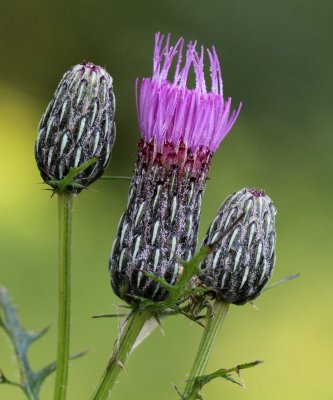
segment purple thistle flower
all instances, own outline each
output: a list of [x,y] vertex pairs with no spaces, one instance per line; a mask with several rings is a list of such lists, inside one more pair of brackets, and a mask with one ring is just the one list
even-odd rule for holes
[[[171,286],[176,282],[181,270],[179,258],[187,260],[192,257],[196,249],[201,202],[211,158],[220,143],[234,124],[241,107],[231,113],[231,99],[223,100],[223,86],[219,62],[214,48],[208,51],[212,81],[211,91],[207,91],[203,68],[204,54],[203,46],[197,53],[196,43],[188,43],[185,61],[182,66],[182,54],[185,40],[180,38],[174,47],[170,47],[170,34],[166,39],[158,33],[155,37],[155,43],[153,77],[142,79],[141,84],[136,83],[137,95],[137,111],[142,138],[139,142],[139,149],[136,166],[130,189],[127,208],[120,222],[110,261],[111,284],[116,294],[130,303],[136,302],[142,297],[157,301],[165,299],[168,294],[167,290],[144,274],[148,272],[164,278]],[[187,88],[187,77],[192,66],[196,77],[195,89]],[[174,61],[176,62],[173,83],[167,80],[169,71]]]
[[[231,111],[231,97],[226,102],[223,97],[223,84],[219,61],[214,47],[207,50],[210,62],[211,80],[211,91],[207,91],[204,73],[204,50],[202,46],[199,53],[196,49],[196,43],[189,43],[187,47],[185,65],[181,68],[184,39],[180,38],[174,47],[169,47],[170,35],[167,37],[165,46],[163,46],[164,36],[157,33],[155,37],[155,43],[153,77],[142,79],[140,89],[137,80],[137,107],[139,124],[143,138],[147,142],[155,142],[157,151],[161,153],[164,143],[171,143],[175,148],[181,141],[194,153],[201,147],[214,153],[223,139],[231,129],[237,118],[241,108],[241,103],[236,111]],[[196,81],[195,88],[190,89],[186,86],[191,66],[194,70]],[[168,74],[174,60],[177,62],[173,82],[167,80]]]

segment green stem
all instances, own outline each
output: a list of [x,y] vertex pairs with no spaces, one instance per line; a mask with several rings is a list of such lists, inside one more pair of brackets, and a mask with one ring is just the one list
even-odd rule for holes
[[72,208],[73,198],[71,194],[64,192],[58,194],[58,266],[59,270],[58,295],[58,337],[57,360],[56,376],[55,383],[54,400],[64,400],[66,397],[68,374],[69,350],[70,340],[70,272],[71,250],[71,236]]
[[195,381],[193,378],[203,375],[206,366],[213,346],[223,322],[227,314],[229,305],[221,301],[216,300],[214,304],[212,314],[207,315],[207,324],[200,343],[199,347],[189,378],[186,385],[182,396],[183,400],[193,400],[197,399],[197,395],[195,391]]
[[152,316],[151,311],[134,309],[129,316],[123,331],[119,339],[115,343],[113,351],[105,371],[99,384],[95,392],[92,397],[93,400],[102,400],[107,399],[120,371],[123,369],[127,358],[144,324]]

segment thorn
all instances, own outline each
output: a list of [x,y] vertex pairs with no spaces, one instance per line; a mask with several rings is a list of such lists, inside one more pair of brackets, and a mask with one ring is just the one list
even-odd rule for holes
[[1,368],[0,371],[0,383],[4,383],[6,380],[5,376]]
[[51,325],[49,325],[47,326],[37,333],[40,335],[40,337],[46,334],[50,329]]
[[154,314],[154,317],[158,325],[163,336],[165,336],[165,333],[163,328],[162,323],[158,315],[159,314]]
[[195,380],[195,377],[191,377],[189,372],[187,375],[186,373],[187,376],[184,382],[187,383],[192,381]]
[[26,331],[27,337],[27,339],[31,342],[33,342],[39,339],[45,335],[49,330],[50,326],[48,326],[43,329],[39,331]]
[[236,374],[237,374],[241,382],[239,382],[240,386],[244,389],[246,388],[245,382],[242,377],[239,368],[237,371],[236,369]]
[[265,287],[264,287],[262,291],[265,291],[270,289],[281,284],[297,278],[300,276],[300,273],[297,273],[283,278]]
[[112,304],[113,307],[117,307],[126,308],[132,309],[132,306],[125,304]]
[[104,318],[108,318],[119,317],[117,318],[125,317],[129,315],[129,313],[112,313],[108,314],[99,314],[91,316],[91,318],[95,319]]
[[206,329],[206,328],[205,324],[200,321],[195,319],[194,321],[193,319],[194,322],[204,329]]
[[115,362],[123,371],[128,377],[128,374],[123,363],[120,361],[122,360],[116,359]]
[[100,179],[103,180],[115,180],[113,181],[120,180],[128,180],[128,181],[132,179],[131,177],[125,176],[110,176],[104,175],[106,176],[101,176]]
[[255,310],[259,311],[260,310],[258,306],[256,306],[256,304],[251,301],[249,301],[249,303]]
[[183,398],[182,393],[180,392],[176,385],[171,383],[171,386],[175,389],[177,393],[180,397],[182,400]]
[[74,360],[82,357],[88,353],[90,351],[86,350],[83,350],[85,351],[82,351],[78,353],[71,355],[69,357],[70,360]]
[[[226,374],[224,377],[224,378],[233,383],[243,388],[244,381],[243,383],[238,381],[232,377],[232,374]],[[240,378],[241,380],[241,377]]]

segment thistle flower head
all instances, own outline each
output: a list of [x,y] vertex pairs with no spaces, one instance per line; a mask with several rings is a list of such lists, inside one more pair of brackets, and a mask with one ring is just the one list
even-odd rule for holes
[[[139,143],[139,149],[135,170],[130,189],[127,208],[120,222],[110,261],[110,271],[112,287],[117,295],[129,302],[137,302],[139,298],[147,298],[154,301],[164,300],[168,296],[168,292],[165,288],[145,274],[147,272],[165,280],[171,286],[177,282],[181,269],[179,259],[188,260],[193,256],[196,248],[202,195],[204,191],[211,158],[223,138],[231,128],[237,117],[239,110],[231,112],[231,100],[224,101],[220,68],[215,50],[208,51],[212,80],[211,90],[207,92],[203,68],[204,50],[197,52],[195,43],[190,43],[187,48],[185,63],[181,62],[184,40],[180,38],[174,47],[169,46],[170,36],[164,41],[164,37],[157,33],[155,40],[154,63],[153,77],[142,79],[140,86],[137,81],[137,109],[142,138]],[[194,69],[197,85],[192,89],[187,88],[187,80],[190,68]],[[174,59],[176,62],[173,82],[166,80]]]
[[[194,153],[200,148],[214,153],[235,122],[240,111],[241,104],[236,111],[231,111],[231,97],[224,101],[223,92],[223,84],[219,60],[214,47],[207,50],[210,65],[211,81],[211,88],[207,89],[204,71],[204,48],[196,49],[196,42],[187,44],[185,62],[182,64],[182,59],[184,44],[184,39],[180,38],[174,46],[170,46],[170,34],[164,42],[164,36],[157,33],[155,37],[155,46],[152,78],[143,78],[140,85],[137,80],[137,109],[140,129],[144,140],[149,143],[154,141],[157,152],[162,152],[165,144],[170,142],[176,149],[180,142]],[[195,75],[195,88],[187,88],[188,77],[192,67]],[[167,80],[172,64],[176,65],[173,79]]]
[[243,304],[257,297],[271,276],[275,261],[275,218],[276,210],[270,198],[262,191],[245,188],[229,197],[223,202],[217,215],[206,235],[203,245],[213,245],[213,250],[202,264],[203,273],[201,279],[205,286],[213,288],[217,297],[228,303]]
[[111,152],[115,137],[114,117],[115,107],[115,101],[112,83],[112,78],[105,69],[91,63],[83,63],[75,66],[65,73],[56,90],[54,95],[45,112],[40,122],[35,148],[35,156],[39,170],[44,181],[52,186],[57,190],[56,182],[62,180],[69,172],[71,168],[76,168],[94,158],[98,159],[93,165],[80,173],[75,178],[76,185],[67,189],[74,193],[78,193],[82,187],[86,187],[99,177],[104,171],[111,157]]

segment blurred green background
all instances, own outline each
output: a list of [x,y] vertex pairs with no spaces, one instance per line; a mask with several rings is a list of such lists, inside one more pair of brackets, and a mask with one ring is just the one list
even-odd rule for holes
[[[264,294],[256,301],[259,311],[250,306],[232,307],[215,348],[207,370],[227,367],[260,358],[266,363],[243,373],[247,387],[246,391],[226,381],[214,381],[204,390],[207,400],[227,399],[320,400],[333,399],[331,380],[333,352],[332,329],[332,195],[332,92],[333,2],[297,0],[169,1],[38,1],[1,0],[0,27],[0,142],[1,146],[0,247],[0,282],[10,290],[26,327],[38,329],[51,324],[51,330],[44,339],[34,345],[30,354],[33,366],[39,368],[54,359],[56,345],[57,291],[57,203],[43,187],[33,158],[33,147],[38,123],[63,73],[71,66],[85,60],[105,66],[113,76],[117,103],[117,139],[108,173],[130,175],[133,168],[139,131],[137,126],[134,95],[134,79],[151,75],[153,36],[156,31],[171,32],[174,39],[183,36],[208,46],[214,44],[221,59],[226,96],[232,96],[235,106],[242,99],[244,106],[236,125],[214,157],[203,203],[200,240],[222,201],[228,194],[245,186],[265,189],[275,202],[277,209],[277,264],[272,281],[298,271],[302,277]],[[85,357],[71,363],[68,399],[88,399],[104,368],[117,334],[117,320],[91,320],[93,314],[113,311],[120,302],[111,291],[107,269],[107,262],[119,218],[125,207],[128,183],[99,181],[75,200],[73,243],[73,287],[72,352],[90,350]],[[158,330],[133,354],[113,393],[113,399],[178,399],[172,383],[181,388],[192,363],[201,332],[200,328],[180,317],[164,321],[165,337]],[[12,350],[5,335],[0,333],[0,365],[9,378],[17,378],[18,374]],[[0,385],[0,399],[24,399],[18,389]],[[52,399],[53,378],[48,380],[42,391],[42,399]]]

